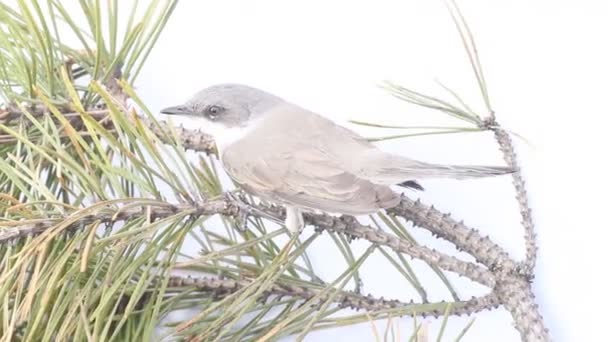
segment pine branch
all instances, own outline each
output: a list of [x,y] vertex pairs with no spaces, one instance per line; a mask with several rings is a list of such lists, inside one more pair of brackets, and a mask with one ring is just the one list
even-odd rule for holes
[[511,314],[513,318],[515,327],[519,332],[523,341],[550,341],[549,331],[544,325],[544,321],[538,306],[535,302],[535,297],[529,282],[525,279],[510,277],[506,277],[497,281],[497,286],[494,292],[497,296],[500,302]]
[[534,222],[532,218],[531,208],[528,203],[528,196],[523,178],[521,174],[521,169],[518,162],[512,140],[509,135],[496,121],[494,117],[493,112],[487,124],[494,133],[495,138],[498,143],[506,164],[515,171],[512,175],[512,180],[516,193],[516,199],[519,206],[521,218],[521,223],[524,228],[526,249],[526,257],[521,272],[532,278],[533,272],[536,262],[538,249],[536,241],[536,236]]
[[148,203],[137,206],[131,205],[127,208],[104,206],[93,209],[87,208],[73,212],[72,215],[38,219],[0,222],[0,244],[14,240],[42,234],[66,222],[72,222],[63,228],[63,232],[73,232],[94,222],[107,223],[112,223],[129,220],[133,218],[145,216],[152,221],[169,217],[176,214],[186,212],[190,215],[196,217],[207,215],[221,214],[229,216],[234,216],[238,214],[238,208],[227,201],[221,199],[207,201],[200,203],[174,205],[169,203],[159,202],[153,204]]
[[[331,297],[332,301],[341,307],[358,310],[375,311],[411,307],[412,311],[407,314],[412,315],[432,316],[436,318],[445,314],[445,302],[431,303],[416,303],[412,301],[408,303],[397,300],[387,300],[383,298],[377,298],[371,295],[363,296],[354,292],[341,290],[338,295]],[[253,281],[247,278],[235,280],[231,279],[182,277],[171,277],[168,284],[168,288],[185,288],[196,287],[200,292],[210,293],[219,298],[235,292],[250,285]],[[452,307],[450,314],[461,316],[468,315],[485,310],[489,310],[499,307],[499,302],[493,293],[478,298],[474,297],[465,301],[458,301],[450,303]],[[265,294],[266,298],[270,296],[298,298],[304,300],[308,300],[318,295],[324,289],[308,287],[303,285],[290,284],[280,280],[270,287]],[[324,295],[318,300],[320,304],[330,299],[330,295]]]
[[[3,223],[4,229],[0,230],[0,243],[28,236],[41,234],[57,225],[63,227],[63,231],[72,231],[88,225],[94,222],[111,223],[145,215],[152,220],[162,219],[180,213],[196,217],[217,214],[239,218],[242,205],[224,196],[227,199],[218,199],[199,203],[174,205],[167,203],[147,204],[137,207],[130,205],[128,209],[102,207],[94,210],[86,209],[77,211],[70,216],[9,223]],[[324,214],[305,214],[306,223],[313,226],[315,230],[333,232],[344,234],[352,238],[360,238],[381,246],[385,246],[399,253],[403,253],[449,271],[453,272],[492,288],[495,284],[494,274],[480,266],[470,262],[466,262],[426,247],[417,245],[407,240],[359,223],[355,218],[348,216],[334,217]],[[262,215],[250,211],[249,215],[272,216],[283,215],[280,208],[258,205],[253,208]],[[71,222],[68,226],[64,222]]]
[[[174,131],[180,139],[182,146],[186,149],[200,151],[209,154],[215,153],[215,142],[211,136],[199,131],[186,129],[183,127],[171,127],[166,121],[154,121],[142,116],[136,117],[145,125],[164,143],[170,144],[174,143],[169,132]],[[25,116],[22,111],[12,105],[9,109],[0,112],[0,124],[8,125],[12,123],[23,121],[28,126],[30,122]],[[68,121],[72,127],[76,129],[78,133],[86,135],[88,133],[84,124],[82,114],[66,108],[62,113]],[[113,120],[109,120],[109,110],[105,109],[92,109],[86,112],[90,117],[101,123],[104,128],[110,131],[114,128]],[[47,116],[56,120],[44,106],[38,105],[27,110],[34,118],[41,118]],[[0,144],[7,144],[16,143],[19,139],[9,134],[0,134],[0,139]],[[63,134],[62,138],[67,138],[64,132],[60,132]],[[2,129],[0,127],[0,133],[2,133]]]
[[387,210],[387,213],[401,217],[413,223],[414,225],[428,230],[436,236],[452,243],[460,250],[468,253],[474,257],[477,261],[494,271],[501,270],[508,272],[515,270],[516,264],[504,249],[492,241],[486,236],[482,236],[478,230],[468,227],[461,221],[459,222],[453,219],[449,214],[443,213],[431,206],[427,206],[418,200],[414,201],[406,197],[402,197],[402,201],[395,207]]
[[431,265],[437,266],[443,269],[448,270],[492,288],[495,284],[495,280],[492,273],[476,264],[460,260],[452,256],[447,255],[426,247],[416,245],[408,240],[400,238],[380,230],[374,229],[368,226],[362,225],[355,219],[349,216],[334,217],[326,214],[305,214],[305,222],[313,225],[318,230],[326,230],[345,234],[351,237],[363,239],[381,246],[386,246],[397,252],[406,254],[410,256],[424,261]]

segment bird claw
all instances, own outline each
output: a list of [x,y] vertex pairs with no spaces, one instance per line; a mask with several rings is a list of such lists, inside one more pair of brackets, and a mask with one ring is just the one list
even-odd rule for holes
[[284,224],[282,219],[262,210],[251,205],[247,199],[246,194],[243,190],[239,189],[238,190],[230,191],[226,193],[227,199],[237,206],[239,214],[237,218],[235,219],[238,231],[246,231],[247,227],[247,222],[250,216],[252,216],[264,218],[279,224]]
[[243,191],[239,189],[227,192],[226,193],[226,198],[238,208],[238,215],[234,218],[235,228],[241,232],[245,232],[247,229],[247,223],[250,215],[251,217],[252,208],[248,202]]

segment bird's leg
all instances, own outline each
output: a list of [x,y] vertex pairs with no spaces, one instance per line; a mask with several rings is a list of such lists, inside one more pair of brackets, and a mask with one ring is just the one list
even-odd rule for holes
[[288,230],[293,233],[299,233],[304,227],[304,221],[302,213],[300,209],[290,206],[286,206],[286,212],[285,225]]

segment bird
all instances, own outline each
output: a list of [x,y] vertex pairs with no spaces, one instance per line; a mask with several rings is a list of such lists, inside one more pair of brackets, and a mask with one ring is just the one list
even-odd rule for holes
[[465,179],[501,175],[511,173],[511,168],[499,166],[467,166],[432,164],[383,151],[363,137],[329,119],[263,90],[243,84],[225,83],[210,86],[200,91],[183,104],[162,109],[162,114],[188,117],[192,125],[211,135],[215,141],[219,158],[228,176],[244,191],[268,202],[284,206],[286,211],[285,226],[290,232],[298,233],[305,227],[303,212],[320,212],[355,216],[371,214],[399,205],[401,194],[391,188],[395,185],[422,190],[418,180],[429,178],[444,178]]

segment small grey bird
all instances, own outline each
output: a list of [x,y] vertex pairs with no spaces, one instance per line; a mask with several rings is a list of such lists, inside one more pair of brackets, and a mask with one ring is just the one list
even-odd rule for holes
[[381,209],[395,207],[400,202],[400,195],[391,189],[391,184],[420,189],[416,179],[443,177],[461,179],[499,175],[512,172],[509,168],[484,166],[459,166],[431,164],[384,152],[359,135],[321,116],[264,91],[241,84],[219,84],[202,90],[184,104],[164,109],[160,113],[188,116],[193,125],[214,136],[222,164],[230,177],[247,192],[263,199],[286,207],[286,228],[295,233],[304,227],[302,211],[319,211],[352,215],[372,214]]

